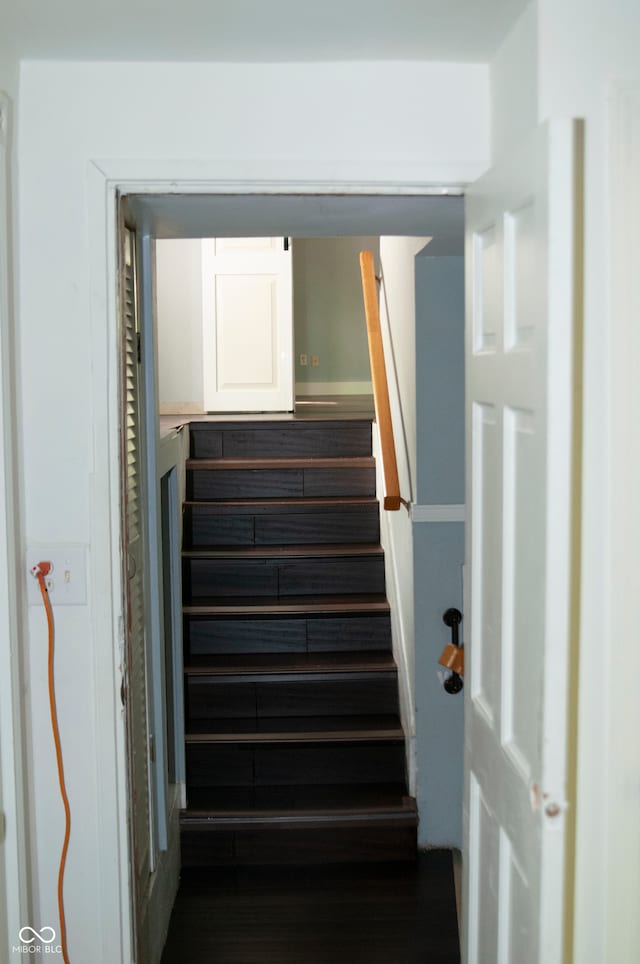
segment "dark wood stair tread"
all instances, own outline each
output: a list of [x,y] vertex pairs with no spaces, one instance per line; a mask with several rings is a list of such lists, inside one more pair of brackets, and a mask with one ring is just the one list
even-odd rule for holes
[[400,823],[413,827],[417,825],[418,820],[416,811],[411,806],[401,806],[395,807],[357,810],[349,809],[321,809],[305,811],[284,811],[278,812],[260,811],[234,814],[230,813],[207,812],[193,813],[189,810],[181,812],[180,821],[182,829],[194,829],[218,832],[233,829],[267,829],[273,827],[307,829],[313,829],[328,824],[334,827],[373,825],[386,825]]
[[236,471],[241,470],[271,469],[275,470],[286,469],[325,468],[335,469],[346,468],[370,468],[375,466],[375,459],[371,456],[350,456],[328,457],[298,456],[286,457],[230,457],[208,458],[189,458],[186,462],[186,471],[199,470],[213,471],[222,470]]
[[301,717],[235,718],[197,719],[190,722],[185,738],[186,744],[271,743],[313,744],[324,743],[379,743],[404,741],[404,732],[396,716],[379,716]]
[[249,615],[260,616],[305,615],[329,615],[389,613],[390,607],[385,595],[377,593],[337,596],[307,596],[285,597],[273,596],[253,597],[249,596],[237,597],[200,597],[197,604],[190,603],[183,606],[184,616],[206,616],[217,615],[245,617]]
[[382,784],[361,785],[319,785],[302,787],[272,786],[253,787],[199,788],[190,790],[188,806],[180,815],[182,829],[197,829],[216,830],[283,826],[312,828],[328,824],[339,826],[394,823],[400,822],[410,826],[417,826],[417,811],[415,799],[407,795],[402,784]]
[[244,679],[253,677],[276,676],[315,676],[319,674],[331,674],[331,679],[336,674],[347,677],[353,674],[396,673],[396,665],[391,653],[370,652],[360,652],[272,654],[267,653],[257,654],[209,656],[192,656],[185,668],[185,675],[190,676],[214,676],[224,678],[239,676]]
[[335,829],[342,827],[387,826],[400,823],[410,827],[417,827],[417,814],[408,808],[388,811],[344,812],[339,811],[302,814],[298,813],[240,815],[236,816],[204,815],[197,816],[181,815],[180,821],[182,832],[190,830],[221,832],[230,830],[261,829],[267,830],[272,828],[310,830],[317,829],[327,825]]
[[[309,427],[315,428],[324,427],[334,432],[343,422],[350,427],[356,422],[366,426],[370,425],[374,419],[373,396],[366,396],[370,401],[369,410],[352,412],[341,410],[335,413],[314,413],[306,410],[302,413],[298,411],[277,413],[272,413],[267,416],[257,417],[253,414],[240,412],[230,415],[217,413],[203,414],[189,418],[190,431],[206,431],[212,428],[222,430],[277,430],[286,427],[304,431]],[[298,399],[296,404],[326,405],[331,403],[310,402]]]

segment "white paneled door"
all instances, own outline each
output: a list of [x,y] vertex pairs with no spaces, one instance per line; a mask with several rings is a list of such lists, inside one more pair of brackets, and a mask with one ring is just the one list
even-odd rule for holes
[[281,238],[209,238],[203,240],[203,329],[204,407],[209,412],[288,411],[293,408],[293,334],[291,252],[288,239]]
[[573,348],[575,333],[575,127],[567,120],[540,129],[521,149],[474,184],[467,194],[467,481],[471,515],[467,531],[467,564],[472,576],[467,607],[470,622],[466,712],[465,875],[467,916],[465,954],[466,964],[559,964],[563,959],[564,857],[567,820],[567,721],[570,685],[568,663],[572,625],[572,538],[577,456],[573,428],[574,391]]

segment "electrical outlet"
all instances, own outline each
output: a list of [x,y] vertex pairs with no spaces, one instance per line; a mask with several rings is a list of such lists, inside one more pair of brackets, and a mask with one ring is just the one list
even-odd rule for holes
[[312,355],[312,367],[319,367],[320,362],[319,357],[318,355]]
[[299,363],[301,367],[306,367],[308,364],[308,357],[306,353],[301,353],[299,356]]
[[38,580],[31,574],[33,567],[43,560],[51,563],[51,570],[45,578],[50,600],[53,605],[86,605],[86,551],[83,545],[43,545],[28,547],[26,556],[27,592],[29,605],[43,604]]

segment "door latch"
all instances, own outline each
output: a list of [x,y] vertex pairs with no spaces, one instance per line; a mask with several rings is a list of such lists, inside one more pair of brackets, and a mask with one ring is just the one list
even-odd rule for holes
[[438,662],[452,672],[444,682],[444,689],[451,694],[455,694],[461,691],[463,687],[464,661],[464,650],[459,641],[459,626],[462,620],[462,613],[457,608],[448,608],[442,616],[444,624],[451,628],[452,640],[445,647]]

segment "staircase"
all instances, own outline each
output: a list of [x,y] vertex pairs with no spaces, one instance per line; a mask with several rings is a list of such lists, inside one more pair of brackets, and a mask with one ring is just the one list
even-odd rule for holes
[[375,470],[371,452],[371,423],[366,420],[306,420],[192,423],[184,523],[183,573],[187,786],[188,806],[181,816],[182,866],[273,864],[409,860],[416,857],[416,802],[406,794],[404,734],[399,721],[397,672],[391,651],[389,606],[385,596],[384,558],[379,542],[379,508],[375,496]]

